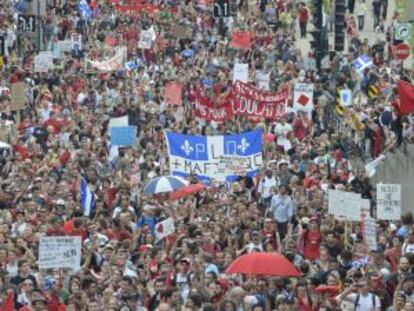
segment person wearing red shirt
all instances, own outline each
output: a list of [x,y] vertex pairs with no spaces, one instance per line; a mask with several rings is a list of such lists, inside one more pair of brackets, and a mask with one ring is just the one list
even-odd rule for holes
[[309,228],[305,229],[302,233],[301,237],[301,241],[303,252],[304,258],[312,261],[318,259],[320,255],[320,251],[321,235],[319,230],[318,221],[317,217],[312,217],[309,222]]
[[303,115],[303,112],[298,112],[298,116],[295,119],[293,123],[293,131],[296,138],[300,141],[302,141],[307,135],[309,127],[309,120],[307,120],[306,116]]
[[301,3],[299,8],[298,10],[299,22],[300,28],[301,38],[306,38],[307,29],[307,25],[309,18],[309,11],[305,4],[303,3]]

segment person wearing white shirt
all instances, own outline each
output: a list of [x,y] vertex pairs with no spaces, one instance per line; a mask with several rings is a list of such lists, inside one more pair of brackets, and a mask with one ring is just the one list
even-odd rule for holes
[[288,133],[292,132],[292,126],[288,123],[286,123],[286,119],[285,118],[281,118],[281,121],[275,127],[274,131],[277,137],[277,145],[283,147],[285,146],[287,138]]
[[[347,289],[342,293],[335,298],[335,299],[340,305],[343,301],[347,301],[353,304],[355,311],[381,311],[381,302],[378,296],[374,294],[369,291],[369,283],[365,280],[358,283],[359,284],[354,284]],[[359,292],[352,292],[356,290]]]
[[414,252],[414,233],[412,232],[411,231],[408,235],[407,239],[402,246],[401,251],[402,251],[402,255],[405,256],[407,254],[413,254]]
[[265,175],[261,180],[258,187],[258,192],[261,196],[261,200],[264,207],[267,208],[271,205],[270,204],[272,197],[273,193],[272,189],[279,186],[279,182],[277,178],[273,175],[272,171],[268,170],[269,171],[266,171]]

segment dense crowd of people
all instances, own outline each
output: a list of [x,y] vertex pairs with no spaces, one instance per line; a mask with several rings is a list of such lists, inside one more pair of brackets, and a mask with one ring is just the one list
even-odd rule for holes
[[[295,0],[235,0],[234,16],[222,19],[211,16],[213,1],[169,0],[128,2],[143,8],[133,12],[119,9],[128,1],[50,1],[42,20],[41,36],[28,36],[18,31],[18,16],[32,4],[28,1],[3,0],[0,10],[0,28],[6,41],[0,75],[0,267],[0,294],[3,310],[95,311],[184,310],[266,311],[271,310],[414,310],[414,219],[412,213],[405,213],[400,221],[377,221],[377,249],[368,249],[359,222],[341,221],[328,214],[327,188],[355,192],[370,200],[369,216],[376,217],[376,187],[362,165],[414,141],[413,115],[401,115],[398,110],[397,80],[412,82],[412,75],[392,53],[392,27],[401,18],[389,10],[388,0],[348,0],[346,51],[325,56],[320,70],[316,69],[315,50],[305,55],[299,43],[310,37],[312,15],[308,3]],[[210,183],[204,190],[177,201],[168,200],[168,195],[144,195],[141,190],[150,179],[170,173],[163,130],[196,135],[234,134],[261,127],[263,134],[263,170],[255,177],[240,176],[238,181],[230,184]],[[193,107],[199,87],[214,101],[232,85],[232,70],[234,62],[249,63],[249,82],[255,86],[257,73],[270,74],[269,92],[292,88],[295,82],[314,83],[314,109],[310,114],[290,109],[281,120],[252,122],[240,116],[223,123],[211,122],[195,117]],[[225,270],[237,257],[253,252],[277,252],[282,254],[301,272],[301,277],[226,275]],[[82,237],[82,260],[80,270],[38,268],[40,237],[65,235]],[[108,133],[109,119],[126,115],[137,130],[136,144],[113,153]],[[57,59],[47,72],[34,72],[34,59],[39,49],[51,49],[59,41],[71,39],[72,33],[81,34],[81,45]],[[127,46],[127,59],[134,67],[108,72],[88,68],[86,59],[99,60],[114,57],[118,46]],[[173,80],[183,84],[183,102],[182,106],[166,105],[163,94],[165,85]],[[85,177],[96,198],[94,213],[86,216],[80,205],[81,176]],[[231,33],[236,30],[251,31],[252,48],[244,50],[232,48]],[[12,84],[23,80],[26,87],[25,109],[15,110],[12,101]],[[154,231],[156,224],[169,217],[174,219],[176,232],[157,242]],[[336,108],[336,89],[352,89],[353,105],[338,113]],[[362,53],[373,59],[373,65],[359,74],[351,64]],[[153,28],[155,36],[150,49],[139,48],[140,31]],[[384,41],[371,42],[360,35],[373,17],[375,30]],[[330,28],[334,23],[334,1],[323,1]],[[179,24],[188,34],[181,37],[172,30]],[[195,183],[197,176],[189,176],[189,181]],[[79,9],[86,3],[90,10]]]

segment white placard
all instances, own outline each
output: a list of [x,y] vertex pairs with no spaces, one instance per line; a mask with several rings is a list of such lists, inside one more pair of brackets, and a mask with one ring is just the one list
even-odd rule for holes
[[313,102],[314,88],[313,84],[309,83],[295,83],[294,88],[294,92],[293,107],[294,111],[304,111],[309,112],[313,110]]
[[128,126],[129,124],[128,114],[124,116],[116,118],[111,118],[109,122],[109,128],[115,127],[119,127]]
[[240,81],[244,83],[247,83],[248,81],[248,64],[239,63],[235,63],[233,69],[233,82]]
[[377,184],[377,218],[381,220],[401,220],[401,184]]
[[376,250],[377,248],[377,238],[376,227],[376,223],[375,219],[374,219],[367,217],[363,220],[363,235],[364,241],[367,245],[370,250]]
[[53,237],[42,237],[40,241],[39,250],[39,269],[54,269],[65,268],[75,270],[75,271],[80,269],[81,257],[81,237],[61,236],[55,236]]
[[336,219],[345,220],[356,221],[360,221],[361,213],[361,195],[356,193],[334,190],[328,190],[328,203],[329,213],[334,215]]
[[255,78],[257,87],[264,90],[269,91],[270,91],[270,73],[267,73],[259,71],[258,73],[257,71]]
[[42,51],[37,55],[35,56],[34,61],[34,71],[37,72],[49,72],[47,71],[54,68],[53,59],[53,52],[51,51]]
[[82,50],[82,35],[78,33],[72,33],[71,36],[71,50],[78,51]]
[[70,52],[72,48],[72,44],[71,40],[61,40],[63,41],[59,41],[56,43],[58,46],[60,51],[63,52]]
[[174,221],[173,218],[170,217],[156,224],[155,229],[156,242],[171,234],[174,233],[175,229]]
[[145,49],[150,49],[152,45],[152,42],[155,41],[156,37],[156,34],[153,28],[151,27],[150,29],[146,30],[142,30],[140,33],[140,37],[138,45],[138,48]]

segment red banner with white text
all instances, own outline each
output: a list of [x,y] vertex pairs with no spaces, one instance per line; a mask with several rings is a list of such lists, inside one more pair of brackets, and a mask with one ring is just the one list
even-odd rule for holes
[[210,99],[198,93],[195,105],[195,115],[206,120],[219,122],[223,122],[230,119],[234,116],[246,116],[249,120],[257,122],[266,119],[274,121],[285,115],[287,107],[287,101],[289,94],[287,90],[276,93],[261,90],[240,81],[236,81],[227,95],[222,95],[220,102],[216,104]]

